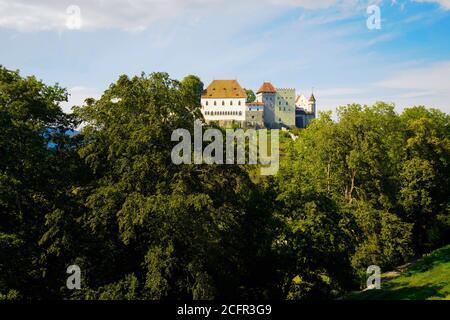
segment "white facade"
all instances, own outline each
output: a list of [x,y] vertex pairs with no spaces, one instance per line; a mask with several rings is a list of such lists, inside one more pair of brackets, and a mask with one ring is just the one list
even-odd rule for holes
[[202,108],[201,111],[206,121],[245,121],[246,103],[246,98],[202,98],[201,101]]
[[296,107],[302,109],[307,112],[310,112],[309,107],[308,98],[304,95],[302,94],[298,96],[296,100]]
[[242,125],[248,125],[248,123],[254,123],[261,127],[273,128],[292,127],[299,126],[303,127],[308,124],[311,119],[315,117],[315,98],[312,94],[309,100],[303,95],[296,97],[296,90],[292,88],[276,88],[269,82],[264,82],[256,94],[256,101],[252,103],[246,103],[247,97],[246,91],[242,88],[237,80],[213,80],[206,90],[203,91],[201,98],[201,111],[206,122],[218,122],[222,125],[229,125],[229,123],[238,122]]

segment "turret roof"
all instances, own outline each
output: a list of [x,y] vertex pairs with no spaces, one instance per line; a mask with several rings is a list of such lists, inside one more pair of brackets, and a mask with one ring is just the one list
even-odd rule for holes
[[269,82],[264,82],[262,86],[260,88],[257,93],[276,93],[276,90],[274,86]]

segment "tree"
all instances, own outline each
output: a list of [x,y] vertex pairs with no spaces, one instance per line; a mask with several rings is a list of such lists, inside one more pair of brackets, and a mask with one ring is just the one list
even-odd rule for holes
[[185,77],[184,77],[181,83],[185,88],[187,92],[191,92],[194,97],[200,102],[200,99],[204,89],[204,85],[200,78],[197,76],[193,75],[189,75]]
[[[372,106],[350,105],[338,108],[338,120],[333,120],[330,113],[323,113],[305,129],[298,131],[298,139],[294,142],[287,133],[281,135],[282,153],[279,174],[271,177],[255,177],[255,168],[239,165],[174,164],[171,158],[173,148],[172,133],[179,128],[194,136],[194,121],[202,119],[200,97],[203,85],[198,77],[190,75],[181,81],[173,80],[165,73],[142,74],[134,77],[122,76],[105,91],[99,100],[89,98],[70,115],[63,113],[59,104],[67,99],[67,92],[57,85],[49,86],[33,77],[23,77],[17,72],[0,67],[0,299],[204,299],[223,298],[270,299],[312,299],[333,298],[346,291],[357,288],[369,265],[391,268],[413,256],[450,241],[450,116],[437,110],[420,107],[408,108],[399,116],[393,106],[380,102]],[[70,291],[65,287],[67,266],[75,264],[82,269],[82,290]],[[82,121],[85,125],[80,134],[70,134]],[[211,127],[203,122],[203,130]]]
[[245,89],[247,96],[247,101],[245,102],[249,103],[254,102],[256,100],[256,96],[254,92],[252,91],[254,90],[249,89]]
[[399,117],[395,114],[391,105],[378,103],[371,107],[355,105],[338,108],[339,121],[333,121],[330,114],[323,114],[306,129],[301,132],[298,140],[287,145],[275,187],[278,203],[275,210],[286,226],[279,236],[291,245],[284,247],[293,261],[285,266],[298,266],[295,272],[289,267],[284,268],[290,286],[288,297],[303,298],[335,294],[340,290],[352,288],[354,282],[371,263],[384,267],[390,267],[411,257],[411,224],[403,220],[396,197],[400,189],[399,176],[403,146],[402,127]]
[[[61,247],[67,250],[69,239],[64,237],[74,229],[70,223],[65,225],[59,224],[48,226],[55,214],[70,220],[70,216],[76,214],[78,208],[72,192],[74,186],[82,180],[85,174],[76,152],[79,138],[66,136],[65,132],[76,127],[78,123],[75,117],[66,115],[62,111],[59,104],[67,99],[67,92],[57,85],[48,86],[33,77],[22,78],[18,71],[11,71],[0,66],[0,247],[0,296],[8,298],[20,297],[25,298],[52,298],[58,296],[61,282],[61,270],[65,270],[66,256],[58,256]],[[54,245],[45,246],[41,242],[49,226],[56,238]],[[56,148],[48,148],[49,141],[56,142]]]
[[241,251],[244,246],[242,242],[246,237],[242,227],[250,210],[246,204],[252,197],[252,186],[246,172],[238,166],[176,165],[171,161],[171,152],[175,143],[171,143],[171,136],[174,129],[183,128],[193,133],[194,120],[201,118],[198,98],[192,94],[192,87],[171,79],[164,72],[130,78],[122,76],[96,101],[91,101],[75,111],[87,124],[83,131],[85,143],[79,152],[95,174],[95,180],[90,187],[86,200],[88,211],[85,218],[86,226],[102,246],[89,258],[87,286],[83,297],[105,297],[104,292],[110,292],[109,297],[126,298],[129,292],[127,288],[136,288],[131,297],[150,299],[174,298],[207,299],[217,297],[235,296],[243,269]]
[[450,146],[450,116],[438,110],[433,109],[429,110],[423,107],[413,107],[405,110],[401,117],[404,128],[404,137],[406,153],[403,159],[403,165],[401,169],[401,181],[400,200],[405,212],[405,219],[414,224],[414,236],[415,244],[418,250],[429,249],[447,243],[450,239],[449,197],[450,189]]

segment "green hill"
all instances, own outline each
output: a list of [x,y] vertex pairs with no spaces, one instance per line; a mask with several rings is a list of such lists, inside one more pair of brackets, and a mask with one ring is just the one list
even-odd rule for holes
[[382,283],[382,288],[379,290],[368,290],[357,294],[353,294],[347,297],[347,299],[358,300],[402,300],[406,299],[411,300],[450,300],[450,246],[446,246],[431,253],[425,256],[413,266],[396,278]]

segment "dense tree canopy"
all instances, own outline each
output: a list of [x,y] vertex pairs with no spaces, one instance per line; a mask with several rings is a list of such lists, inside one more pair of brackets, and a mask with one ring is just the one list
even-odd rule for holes
[[[17,72],[0,67],[0,299],[182,299],[246,298],[305,299],[332,298],[363,284],[367,267],[375,264],[386,270],[415,256],[450,242],[450,116],[436,109],[412,107],[397,115],[392,104],[378,103],[372,106],[350,105],[339,108],[335,121],[328,112],[322,114],[306,129],[294,130],[299,139],[283,138],[281,167],[277,175],[270,177],[254,177],[255,169],[245,165],[174,164],[171,160],[172,131],[183,127],[193,135],[195,119],[202,119],[199,100],[204,85],[198,77],[191,75],[178,82],[164,73],[143,74],[135,77],[122,76],[108,88],[98,100],[88,99],[69,116],[61,111],[60,103],[68,98],[66,91],[57,85],[47,86],[33,77],[24,78]],[[82,271],[82,289],[72,291],[66,288],[67,266],[76,264]],[[66,134],[81,124],[82,128],[79,135]]]

